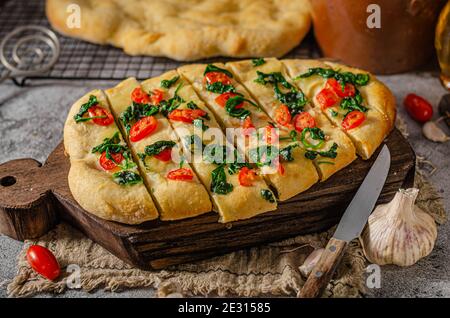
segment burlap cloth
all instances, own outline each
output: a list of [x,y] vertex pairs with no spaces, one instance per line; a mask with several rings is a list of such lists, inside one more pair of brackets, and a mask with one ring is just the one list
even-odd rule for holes
[[[186,295],[253,296],[273,295],[286,296],[295,296],[305,281],[298,269],[313,249],[325,246],[334,229],[323,233],[297,237],[280,242],[239,251],[195,263],[175,266],[162,271],[142,271],[123,262],[67,224],[61,224],[38,241],[26,241],[22,250],[18,256],[18,269],[16,277],[8,284],[7,291],[9,296],[29,296],[44,292],[61,293],[67,290],[66,278],[69,274],[65,270],[69,264],[78,264],[81,269],[81,288],[88,292],[101,288],[110,291],[120,291],[128,288],[151,287],[158,289],[157,296],[166,296],[171,293]],[[360,297],[366,295],[365,276],[366,262],[359,241],[354,239],[350,244],[335,276],[326,289],[324,297]],[[29,244],[39,244],[47,247],[54,253],[61,265],[63,274],[57,281],[52,282],[42,278],[29,268],[25,255]],[[416,176],[416,185],[420,190],[417,204],[434,217],[437,223],[442,224],[446,219],[445,211],[439,195],[418,169]]]

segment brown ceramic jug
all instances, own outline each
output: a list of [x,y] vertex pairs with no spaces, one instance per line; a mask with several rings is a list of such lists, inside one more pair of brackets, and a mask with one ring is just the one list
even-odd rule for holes
[[389,74],[402,72],[414,69],[430,59],[434,51],[433,41],[436,22],[440,11],[447,1],[443,0],[310,0],[312,7],[315,36],[325,56],[337,59],[347,64],[366,69],[378,74]]

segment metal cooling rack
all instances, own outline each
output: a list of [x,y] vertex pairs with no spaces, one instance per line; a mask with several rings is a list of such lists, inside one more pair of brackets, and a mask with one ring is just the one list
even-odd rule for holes
[[[105,80],[120,80],[126,77],[133,76],[142,80],[175,68],[184,64],[167,58],[143,56],[128,56],[119,49],[109,46],[103,46],[92,44],[79,40],[66,37],[58,34],[61,47],[59,59],[50,71],[37,76],[30,76],[30,78],[49,79],[72,79]],[[50,27],[45,15],[45,0],[0,0],[0,41],[11,31],[17,27],[33,24],[46,27]],[[320,55],[311,33],[300,45],[286,56],[293,58],[316,58]],[[215,61],[225,61],[231,59],[219,58],[211,58],[202,62]],[[7,71],[0,65],[0,76]]]

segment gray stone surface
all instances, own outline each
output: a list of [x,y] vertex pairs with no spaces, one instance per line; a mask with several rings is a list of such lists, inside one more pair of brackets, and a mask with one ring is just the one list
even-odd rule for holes
[[[17,158],[29,157],[44,161],[53,148],[58,144],[62,137],[62,129],[66,115],[71,104],[90,89],[111,86],[116,83],[98,82],[83,82],[79,81],[65,82],[33,81],[29,87],[20,88],[8,83],[0,84],[0,163]],[[402,268],[387,266],[382,268],[381,288],[373,291],[373,296],[384,297],[450,297],[450,224],[439,227],[439,234],[435,249],[431,255],[410,268]],[[397,98],[400,115],[406,120],[410,134],[409,140],[418,154],[433,162],[438,169],[430,178],[444,199],[447,210],[450,206],[449,190],[450,182],[449,168],[450,144],[436,144],[422,138],[419,125],[413,121],[405,114],[401,102],[404,96],[410,92],[415,92],[430,100],[435,106],[445,92],[435,75],[428,73],[413,73],[402,75],[380,77],[393,91]],[[6,283],[14,277],[16,258],[22,244],[6,237],[0,235],[0,297],[6,297]],[[56,297],[153,297],[154,291],[150,289],[139,289],[115,293],[99,291],[90,294],[79,291],[71,291]],[[55,295],[42,295],[42,297],[50,297]]]

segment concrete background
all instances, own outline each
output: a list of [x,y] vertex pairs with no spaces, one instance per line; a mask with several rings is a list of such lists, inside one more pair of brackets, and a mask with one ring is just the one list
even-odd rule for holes
[[[31,81],[29,86],[24,88],[17,87],[10,83],[0,84],[0,163],[19,158],[31,157],[42,162],[61,140],[63,125],[69,108],[74,101],[91,89],[111,87],[115,82],[57,81]],[[401,268],[393,266],[382,267],[381,289],[373,290],[372,295],[378,297],[450,297],[450,224],[439,227],[439,233],[435,248],[431,255],[408,268]],[[449,173],[450,155],[450,143],[439,144],[428,141],[421,134],[420,126],[407,116],[402,106],[402,100],[407,93],[414,92],[428,99],[435,107],[435,113],[437,113],[437,105],[442,95],[446,93],[440,84],[435,72],[422,72],[380,77],[394,92],[399,106],[399,113],[406,121],[410,135],[409,140],[417,154],[433,162],[438,169],[430,178],[444,200],[448,212],[450,205],[450,177]],[[6,297],[6,285],[15,275],[16,257],[23,244],[0,235],[0,297]],[[153,297],[154,291],[150,289],[139,289],[116,293],[104,292],[100,290],[90,294],[78,291],[70,291],[55,297]],[[51,297],[56,295],[42,295],[42,297]]]

